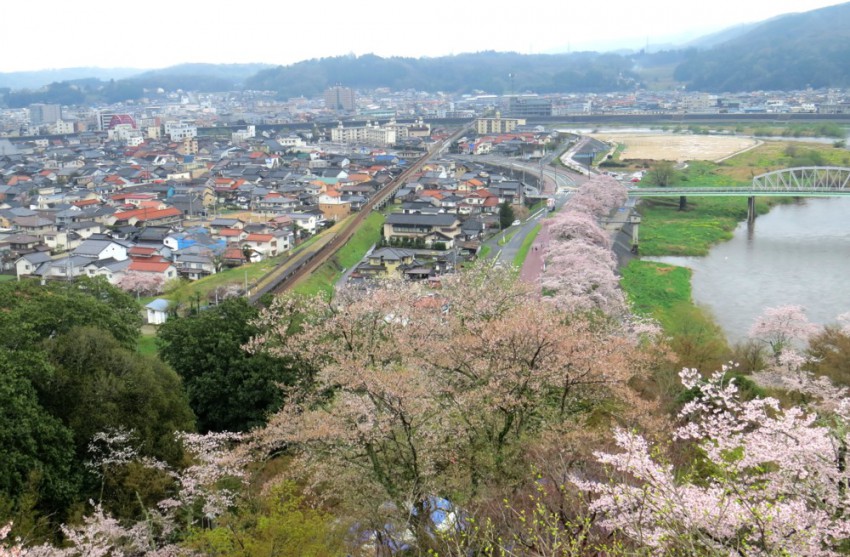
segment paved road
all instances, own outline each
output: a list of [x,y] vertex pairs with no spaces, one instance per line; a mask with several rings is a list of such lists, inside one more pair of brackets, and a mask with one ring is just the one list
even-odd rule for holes
[[528,254],[520,271],[520,280],[529,283],[536,283],[545,268],[544,256],[545,250],[549,244],[549,231],[548,227],[543,226],[537,236],[531,250]]
[[[504,231],[505,237],[516,231],[515,235],[503,246],[498,245],[499,240],[503,237],[501,233],[484,242],[491,247],[489,258],[506,265],[513,265],[514,260],[524,241],[527,236],[547,214],[547,210],[543,209],[531,216],[519,226],[512,226]],[[556,210],[561,208],[567,200],[569,196],[568,192],[563,192],[555,195],[556,203]],[[539,251],[542,244],[540,234],[539,233],[528,256]],[[533,248],[537,246],[537,251]]]

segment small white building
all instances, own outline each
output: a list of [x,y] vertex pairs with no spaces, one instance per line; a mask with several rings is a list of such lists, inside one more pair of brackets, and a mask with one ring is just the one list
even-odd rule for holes
[[169,304],[168,300],[157,298],[145,306],[147,315],[147,323],[150,324],[159,325],[165,323],[168,316],[167,311]]

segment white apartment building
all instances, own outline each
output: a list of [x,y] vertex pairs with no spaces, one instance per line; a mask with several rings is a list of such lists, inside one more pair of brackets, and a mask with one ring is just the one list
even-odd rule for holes
[[352,127],[346,128],[340,121],[339,125],[331,130],[331,140],[336,143],[353,144],[360,144],[380,146],[388,146],[397,143],[397,126],[389,124],[385,126],[381,126],[377,124],[373,125],[368,121],[365,126],[359,127]]
[[197,126],[184,122],[168,121],[170,122],[165,122],[164,127],[165,135],[169,136],[172,141],[179,141],[184,139],[197,137]]
[[235,144],[244,142],[250,139],[255,137],[256,133],[256,129],[254,125],[248,125],[245,130],[238,130],[231,134],[231,142]]
[[74,123],[66,121],[59,120],[54,123],[52,127],[52,132],[56,134],[74,134]]

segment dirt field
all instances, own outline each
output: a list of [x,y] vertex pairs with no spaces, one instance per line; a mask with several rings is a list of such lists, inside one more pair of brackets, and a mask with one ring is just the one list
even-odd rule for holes
[[591,135],[596,139],[624,144],[625,148],[620,157],[621,160],[670,160],[680,162],[694,160],[719,161],[737,153],[754,147],[761,143],[751,138],[731,136],[689,135],[669,134],[651,134],[605,133]]

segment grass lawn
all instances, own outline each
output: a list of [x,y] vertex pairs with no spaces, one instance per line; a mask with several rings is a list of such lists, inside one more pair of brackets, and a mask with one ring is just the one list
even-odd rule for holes
[[724,334],[708,311],[693,304],[690,283],[691,271],[686,268],[633,259],[622,271],[621,285],[631,303],[635,313],[649,316],[657,320],[670,340],[670,347],[677,356],[679,365],[709,370],[718,368],[726,359],[729,349]]
[[320,292],[324,292],[332,297],[335,283],[339,279],[342,270],[333,259],[324,264],[308,277],[300,281],[292,290],[293,292],[304,295],[313,296]]
[[678,211],[678,200],[671,198],[645,199],[637,206],[642,218],[640,226],[640,250],[642,255],[684,255],[697,256],[706,255],[713,244],[730,239],[739,221],[746,219],[747,211],[747,201],[746,197],[732,198],[699,198],[695,197],[688,200],[687,211]]
[[16,280],[16,275],[14,275],[0,274],[0,282],[4,282]]
[[376,244],[380,241],[385,215],[379,212],[372,212],[364,221],[348,242],[338,251],[336,255],[309,276],[299,282],[293,289],[298,294],[313,295],[323,291],[332,296],[335,283],[341,278],[343,271],[354,267],[362,260],[369,248]]
[[521,268],[533,243],[541,228],[539,224],[532,229],[532,230],[525,238],[513,261],[514,266]]
[[[706,255],[712,245],[730,239],[737,225],[747,217],[747,197],[688,197],[686,211],[678,211],[678,198],[659,198],[642,200],[638,207],[642,220],[640,227],[640,247],[642,255],[675,255],[698,256]],[[721,165],[705,162],[693,162],[675,183],[680,186],[715,187],[745,186],[752,180],[738,180],[733,173],[725,172]],[[757,197],[756,209],[758,214],[765,214],[774,204],[791,202],[791,199]],[[762,148],[735,157],[746,157]]]
[[364,256],[368,249],[372,246],[377,244],[380,240],[385,217],[381,212],[372,212],[364,221],[352,237],[339,251],[336,256],[337,261],[342,267],[347,269],[356,265]]
[[726,176],[735,181],[749,183],[755,176],[775,170],[800,166],[818,166],[823,165],[850,166],[850,151],[832,146],[827,144],[805,143],[790,141],[766,141],[762,146],[737,155],[717,165],[715,170],[718,175]]
[[140,354],[149,355],[153,355],[157,354],[156,337],[155,333],[153,334],[146,334],[142,333],[139,337],[137,345],[137,350]]
[[621,285],[628,297],[634,310],[639,314],[653,316],[658,318],[666,311],[681,303],[687,303],[691,301],[690,269],[650,261],[632,260],[622,271]]
[[498,242],[498,246],[503,246],[509,242],[519,231],[521,229],[517,228],[512,231],[501,236]]

